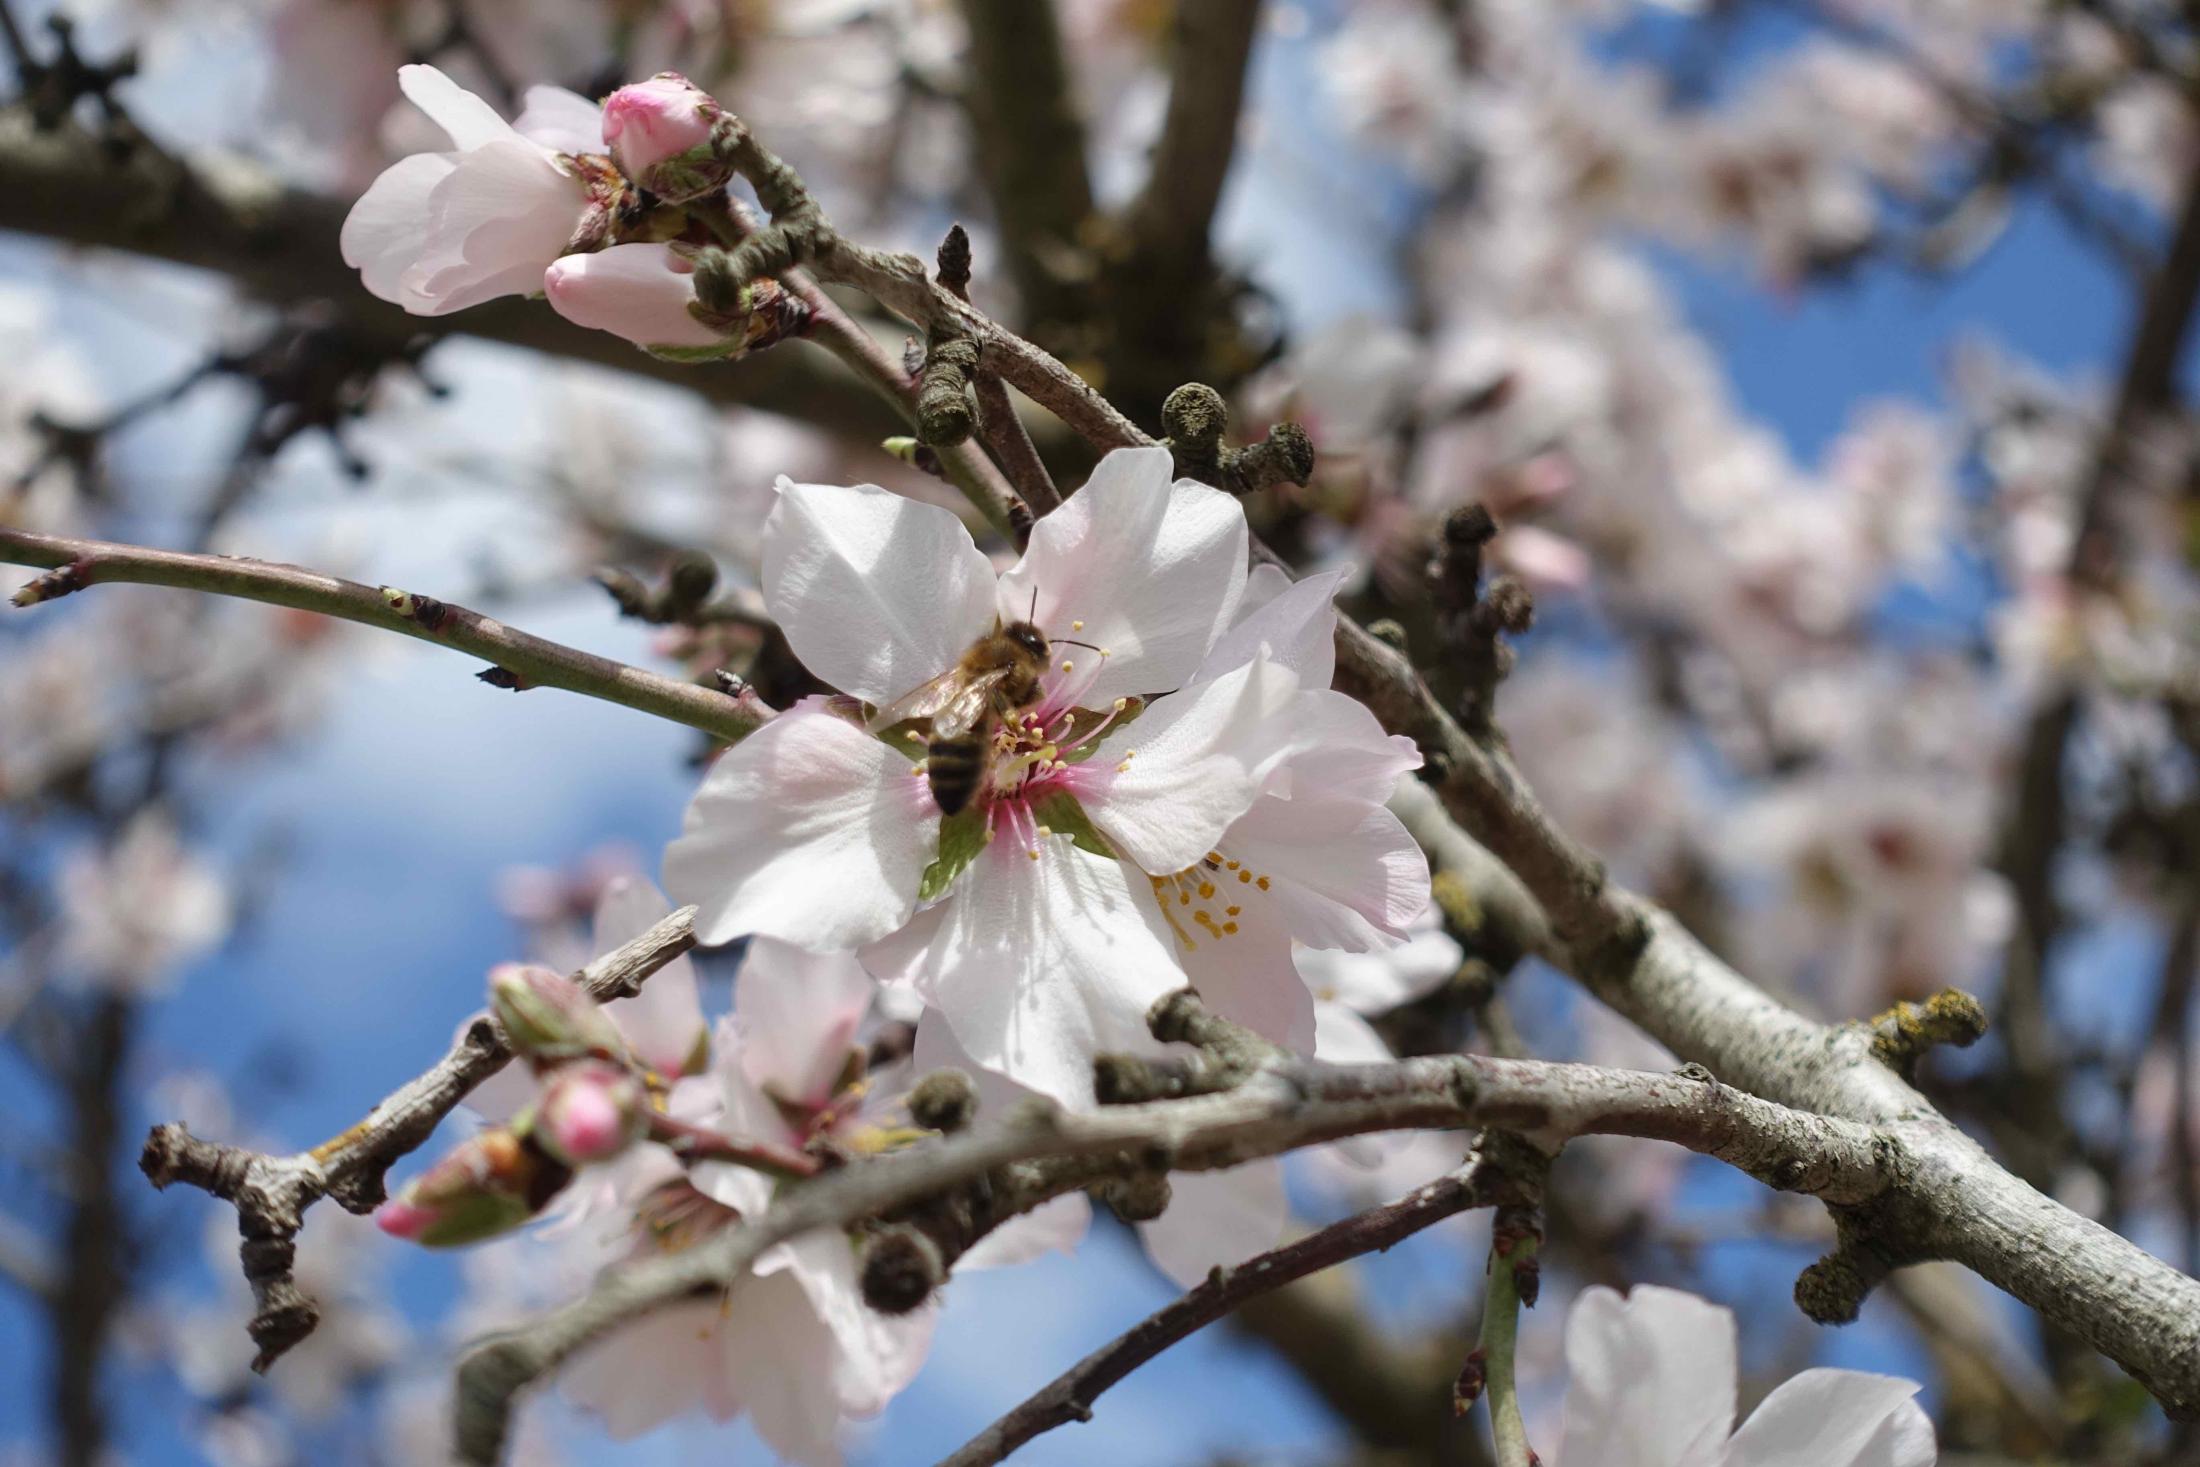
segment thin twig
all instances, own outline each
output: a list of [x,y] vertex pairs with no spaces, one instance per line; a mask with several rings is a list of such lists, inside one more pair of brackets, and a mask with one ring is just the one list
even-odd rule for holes
[[940,1462],[939,1467],[990,1467],[1043,1433],[1070,1423],[1090,1420],[1098,1397],[1146,1362],[1247,1302],[1303,1277],[1367,1253],[1381,1251],[1457,1213],[1506,1200],[1515,1190],[1505,1174],[1475,1154],[1457,1171],[1384,1206],[1371,1209],[1233,1267],[1217,1269],[1206,1281],[1084,1358]]
[[188,589],[314,612],[410,636],[482,658],[510,678],[497,685],[516,688],[555,687],[612,702],[698,729],[730,742],[740,740],[773,714],[752,692],[736,697],[575,649],[518,630],[479,613],[391,587],[373,587],[290,565],[233,557],[187,554],[114,543],[0,529],[0,563],[54,568],[16,593],[16,605],[29,606],[100,583],[132,583]]

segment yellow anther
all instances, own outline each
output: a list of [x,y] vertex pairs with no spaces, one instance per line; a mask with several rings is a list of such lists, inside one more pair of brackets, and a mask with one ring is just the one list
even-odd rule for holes
[[1202,881],[1199,885],[1198,890],[1199,896],[1203,899],[1208,899],[1214,896],[1216,889],[1212,882]]
[[1237,922],[1231,921],[1223,924],[1222,930],[1225,935],[1232,935],[1238,932],[1239,928]]
[[1074,663],[1070,660],[1065,659],[1060,665],[1061,673],[1068,674],[1074,672]]
[[1235,917],[1241,914],[1241,907],[1234,905],[1225,908],[1225,915],[1229,917]]
[[1086,624],[1081,620],[1073,620],[1071,627],[1073,632],[1081,632]]
[[1254,874],[1247,870],[1240,869],[1238,874],[1241,883],[1251,882]]
[[1266,876],[1260,876],[1257,881],[1258,888],[1263,891],[1269,890],[1270,886],[1270,879]]

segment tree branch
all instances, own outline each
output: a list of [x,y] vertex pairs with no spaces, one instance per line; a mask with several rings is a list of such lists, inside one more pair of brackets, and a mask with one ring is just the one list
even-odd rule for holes
[[[278,1157],[196,1139],[177,1122],[158,1126],[149,1135],[139,1166],[157,1189],[182,1181],[234,1204],[238,1215],[243,1263],[258,1306],[248,1328],[259,1350],[253,1369],[263,1371],[313,1330],[319,1309],[292,1279],[296,1235],[307,1207],[327,1196],[352,1213],[369,1213],[385,1199],[385,1175],[395,1162],[421,1145],[468,1093],[511,1060],[511,1051],[493,1021],[485,1014],[469,1025],[442,1059],[377,1105],[358,1124],[309,1151]],[[645,979],[694,946],[693,906],[666,917],[639,937],[586,965],[574,978],[601,1003],[633,995]]]
[[506,675],[496,685],[515,688],[554,687],[609,701],[698,729],[729,742],[737,741],[773,715],[752,692],[730,695],[581,651],[518,630],[474,611],[389,587],[372,587],[290,565],[242,558],[172,552],[114,543],[0,529],[0,562],[53,569],[16,592],[15,604],[26,607],[99,583],[134,583],[194,590],[320,613],[417,638],[482,658]]
[[886,1214],[1016,1163],[1052,1158],[1121,1156],[1126,1174],[1163,1158],[1170,1169],[1206,1171],[1340,1137],[1383,1130],[1503,1126],[1548,1147],[1585,1133],[1633,1134],[1668,1139],[1730,1162],[1776,1185],[1858,1203],[1876,1198],[1893,1179],[1896,1155],[1871,1129],[1786,1110],[1694,1076],[1455,1056],[1359,1067],[1280,1059],[1227,1091],[1078,1113],[1030,1102],[966,1134],[925,1143],[785,1189],[767,1212],[674,1256],[649,1259],[604,1277],[589,1294],[475,1350],[459,1370],[457,1441],[460,1462],[483,1467],[499,1460],[515,1395],[583,1346],[644,1313],[703,1290],[730,1287],[763,1250],[800,1233]]
[[1041,1434],[1071,1422],[1090,1421],[1097,1398],[1143,1364],[1252,1299],[1308,1275],[1370,1252],[1383,1251],[1449,1216],[1513,1198],[1517,1189],[1503,1172],[1476,1153],[1455,1173],[1419,1188],[1392,1203],[1362,1213],[1232,1267],[1217,1269],[1205,1282],[1093,1352],[940,1462],[939,1467],[990,1467]]

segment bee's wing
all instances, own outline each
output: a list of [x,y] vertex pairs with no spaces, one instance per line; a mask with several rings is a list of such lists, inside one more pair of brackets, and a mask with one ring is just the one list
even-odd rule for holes
[[993,688],[1008,674],[1005,668],[968,677],[959,665],[932,679],[894,700],[871,719],[870,728],[875,732],[912,718],[932,718],[934,733],[952,737],[968,730],[981,717]]
[[1012,669],[1005,667],[994,669],[963,682],[951,698],[932,715],[932,737],[952,739],[968,733],[984,716],[995,688],[1009,676]]

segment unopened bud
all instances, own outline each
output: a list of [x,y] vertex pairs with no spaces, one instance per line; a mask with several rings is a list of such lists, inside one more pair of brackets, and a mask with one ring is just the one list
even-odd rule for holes
[[669,202],[684,202],[721,189],[730,177],[730,167],[717,157],[710,140],[722,110],[711,96],[675,72],[662,72],[648,80],[618,88],[603,106],[602,134],[618,169],[640,188]]
[[739,339],[729,343],[725,332],[699,318],[693,308],[697,301],[694,259],[665,244],[626,243],[591,253],[569,254],[555,261],[544,274],[543,287],[550,304],[560,315],[580,326],[606,331],[648,350],[678,353],[708,353],[742,348]]
[[493,1237],[522,1225],[552,1199],[571,1176],[569,1169],[526,1142],[510,1127],[484,1131],[450,1152],[375,1211],[375,1222],[386,1234],[431,1247],[458,1246]]
[[621,1032],[593,999],[574,980],[542,966],[530,964],[501,964],[490,972],[489,985],[491,1010],[511,1047],[537,1071],[584,1058],[606,1058],[623,1062],[628,1056]]
[[887,1314],[906,1314],[920,1307],[946,1277],[946,1266],[938,1245],[921,1231],[904,1223],[879,1228],[864,1245],[859,1270],[863,1297],[871,1307]]
[[590,1062],[565,1066],[554,1072],[529,1123],[529,1134],[548,1153],[571,1166],[580,1167],[603,1162],[620,1154],[641,1135],[647,1118],[647,1101],[639,1082],[631,1073],[606,1063]]
[[908,1103],[911,1116],[916,1124],[930,1130],[951,1133],[966,1128],[976,1113],[978,1102],[977,1090],[970,1076],[959,1069],[947,1068],[928,1073],[909,1094]]

